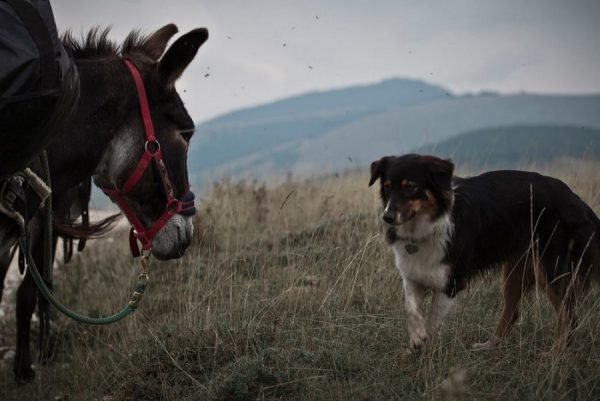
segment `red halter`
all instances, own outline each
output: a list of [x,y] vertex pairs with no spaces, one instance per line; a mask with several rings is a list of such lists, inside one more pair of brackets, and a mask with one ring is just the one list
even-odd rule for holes
[[[181,200],[175,199],[173,187],[169,178],[168,172],[162,156],[160,145],[156,138],[143,81],[138,70],[130,60],[124,59],[125,63],[134,79],[138,95],[140,110],[145,130],[146,140],[143,153],[137,165],[123,186],[121,190],[102,187],[102,191],[117,204],[132,226],[130,233],[130,246],[133,257],[138,257],[141,253],[136,241],[141,242],[143,251],[150,251],[153,238],[172,216],[178,213],[189,216],[195,214],[194,199],[194,194],[189,192],[183,196]],[[140,220],[124,199],[125,195],[136,185],[152,161],[154,161],[166,198],[166,206],[161,216],[147,229],[143,225]]]

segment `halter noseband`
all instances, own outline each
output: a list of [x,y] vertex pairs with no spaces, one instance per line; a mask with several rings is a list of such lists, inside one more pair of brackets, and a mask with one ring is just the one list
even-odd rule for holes
[[[141,243],[143,251],[150,251],[153,238],[174,214],[181,214],[187,216],[195,215],[194,195],[191,191],[187,193],[179,200],[174,196],[174,192],[162,154],[160,145],[156,138],[145,89],[140,73],[133,63],[127,59],[123,59],[135,82],[146,139],[143,153],[135,168],[120,190],[105,187],[101,187],[102,191],[117,204],[132,226],[130,232],[130,247],[133,257],[142,255],[136,241]],[[147,229],[143,225],[133,210],[127,203],[124,198],[140,180],[153,160],[166,198],[165,209],[160,217]]]

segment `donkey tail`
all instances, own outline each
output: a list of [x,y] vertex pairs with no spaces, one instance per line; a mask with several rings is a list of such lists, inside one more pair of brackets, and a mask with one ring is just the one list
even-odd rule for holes
[[53,228],[57,234],[64,238],[79,239],[91,239],[104,237],[111,231],[122,216],[120,213],[116,213],[105,218],[85,225],[81,224],[62,221],[58,219],[53,219]]

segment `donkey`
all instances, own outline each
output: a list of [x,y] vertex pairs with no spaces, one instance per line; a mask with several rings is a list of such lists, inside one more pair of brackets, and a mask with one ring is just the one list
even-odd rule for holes
[[[68,31],[62,38],[64,46],[73,54],[80,75],[81,95],[78,109],[70,122],[47,149],[51,172],[54,199],[92,176],[93,181],[116,201],[132,224],[136,225],[136,235],[147,228],[146,237],[138,237],[146,249],[160,261],[182,257],[193,235],[192,216],[195,211],[192,206],[173,208],[180,200],[192,200],[187,171],[187,151],[195,126],[175,88],[174,84],[194,58],[201,45],[209,38],[206,28],[197,28],[181,36],[167,49],[168,41],[179,31],[174,24],[170,24],[145,37],[137,31],[131,32],[120,46],[108,39],[109,29],[94,28],[79,42]],[[29,341],[31,317],[35,308],[37,291],[28,272],[17,294],[17,303],[22,305],[23,310],[17,310],[17,350],[13,369],[18,379],[29,380],[34,377]],[[132,67],[138,72],[145,88],[151,118],[144,119],[140,109],[140,96],[132,77]],[[150,168],[139,169],[140,162],[149,154],[156,155],[159,151],[162,156],[160,161],[146,164]],[[153,123],[155,139],[151,141],[147,137],[148,119]],[[46,301],[42,299],[39,306],[40,310],[47,309]],[[158,220],[160,229],[150,234],[150,228],[156,228]],[[128,191],[117,191],[126,185]],[[40,333],[48,335],[45,327]],[[135,174],[134,185],[130,185]]]

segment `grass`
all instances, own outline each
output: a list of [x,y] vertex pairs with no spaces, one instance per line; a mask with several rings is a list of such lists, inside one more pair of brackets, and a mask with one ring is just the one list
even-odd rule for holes
[[[524,301],[521,317],[508,339],[496,352],[472,352],[469,345],[482,340],[493,330],[501,305],[498,279],[492,276],[472,285],[455,314],[448,319],[442,331],[419,356],[408,351],[401,281],[381,232],[376,191],[366,188],[367,177],[360,174],[346,174],[319,180],[286,183],[272,188],[250,183],[224,181],[214,186],[202,201],[195,225],[195,244],[180,261],[151,263],[149,288],[136,314],[122,323],[107,327],[82,326],[56,315],[53,324],[55,360],[47,367],[38,367],[35,382],[17,386],[9,363],[0,364],[0,399],[7,400],[366,400],[600,400],[600,353],[599,290],[593,290],[579,309],[580,322],[574,347],[559,358],[545,358],[555,335],[556,318],[544,296],[533,291]],[[118,232],[111,239],[98,241],[69,265],[61,266],[54,276],[61,299],[79,311],[95,314],[112,312],[128,299],[139,268],[129,257],[125,232]],[[570,184],[596,211],[600,211],[600,179],[597,165],[566,161],[550,171]],[[14,321],[6,321],[0,328],[0,346],[14,344]]]

